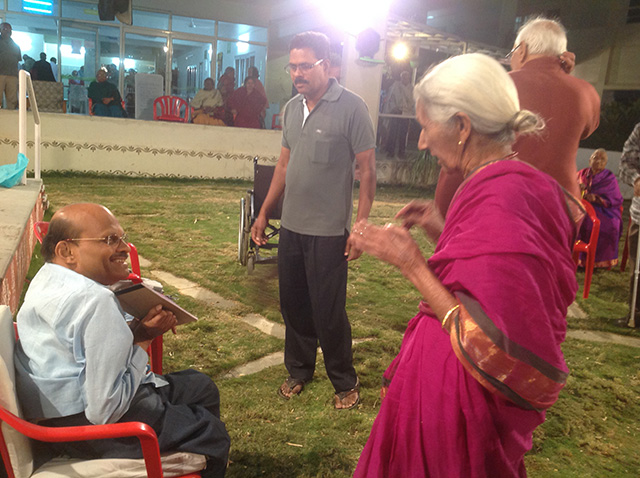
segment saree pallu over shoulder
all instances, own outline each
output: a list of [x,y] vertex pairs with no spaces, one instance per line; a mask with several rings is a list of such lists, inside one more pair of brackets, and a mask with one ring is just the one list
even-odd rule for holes
[[483,311],[479,303],[460,291],[456,295],[460,303],[459,312],[455,315],[449,331],[454,352],[466,370],[482,385],[493,393],[497,393],[517,405],[525,409],[541,411],[550,407],[557,399],[568,378],[568,373],[553,366],[532,352],[512,341],[499,329]]

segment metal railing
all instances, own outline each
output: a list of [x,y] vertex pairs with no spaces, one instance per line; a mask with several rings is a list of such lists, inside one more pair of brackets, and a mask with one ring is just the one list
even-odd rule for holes
[[[27,156],[27,92],[28,94],[31,110],[33,114],[35,130],[34,135],[34,167],[35,179],[40,179],[41,167],[41,130],[40,117],[38,109],[37,102],[30,74],[24,70],[20,70],[19,75],[19,152]],[[26,184],[26,169],[21,181],[23,185]]]

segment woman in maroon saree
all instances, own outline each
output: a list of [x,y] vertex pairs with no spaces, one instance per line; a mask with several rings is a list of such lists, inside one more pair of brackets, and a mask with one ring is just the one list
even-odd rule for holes
[[[582,193],[582,197],[591,203],[600,222],[600,230],[597,245],[594,267],[610,269],[618,263],[618,256],[619,242],[622,232],[622,219],[621,207],[623,203],[623,198],[615,174],[606,168],[608,159],[605,149],[597,149],[590,158],[590,167],[578,171],[578,181]],[[589,242],[593,222],[588,220],[583,222],[578,237],[585,242]],[[581,254],[579,265],[584,266],[584,254]]]
[[[443,168],[462,171],[466,179],[455,194],[445,224],[431,201],[413,201],[396,215],[404,224],[381,227],[358,221],[350,237],[350,245],[398,267],[423,295],[418,314],[409,322],[399,354],[385,372],[382,405],[355,472],[355,477],[470,477],[525,477],[524,455],[532,446],[532,431],[544,421],[545,410],[554,403],[569,374],[560,346],[565,337],[567,308],[574,298],[577,288],[571,252],[581,208],[551,177],[516,159],[510,148],[516,133],[534,132],[542,127],[536,114],[519,110],[518,95],[510,78],[496,61],[478,53],[451,58],[434,68],[416,87],[417,117],[423,128],[418,147],[431,150]],[[416,224],[438,243],[434,255],[426,261],[408,230]]]
[[261,114],[263,110],[266,99],[261,94],[255,87],[254,78],[248,77],[245,80],[244,86],[234,91],[230,100],[230,105],[234,115],[234,125],[237,127],[254,128],[261,129]]

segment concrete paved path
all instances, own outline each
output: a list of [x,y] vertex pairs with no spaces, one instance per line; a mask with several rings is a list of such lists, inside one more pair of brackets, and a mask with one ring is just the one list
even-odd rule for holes
[[[178,277],[166,272],[151,269],[150,273],[153,278],[171,286],[177,289],[180,294],[186,295],[202,301],[221,310],[228,310],[240,305],[235,302],[224,298],[213,292],[201,287],[197,284],[183,278]],[[568,338],[625,345],[640,348],[640,338],[624,336],[611,333],[581,330],[570,330],[566,333]],[[255,373],[272,366],[284,364],[284,352],[277,352],[234,368],[225,374],[224,378],[234,378]],[[281,324],[270,321],[258,314],[249,314],[238,318],[244,322],[268,335],[284,340],[285,334],[285,327]],[[568,318],[587,318],[585,312],[574,302],[568,309]],[[152,264],[140,256],[141,267],[150,268]],[[373,339],[356,339],[353,343],[355,344]]]

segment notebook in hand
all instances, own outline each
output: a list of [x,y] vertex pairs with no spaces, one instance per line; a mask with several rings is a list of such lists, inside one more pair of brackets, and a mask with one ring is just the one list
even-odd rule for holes
[[166,309],[174,313],[177,319],[179,325],[190,322],[197,321],[197,318],[174,302],[171,298],[155,290],[143,282],[119,289],[114,292],[121,305],[122,309],[133,316],[140,319],[144,318],[151,308],[160,304]]

